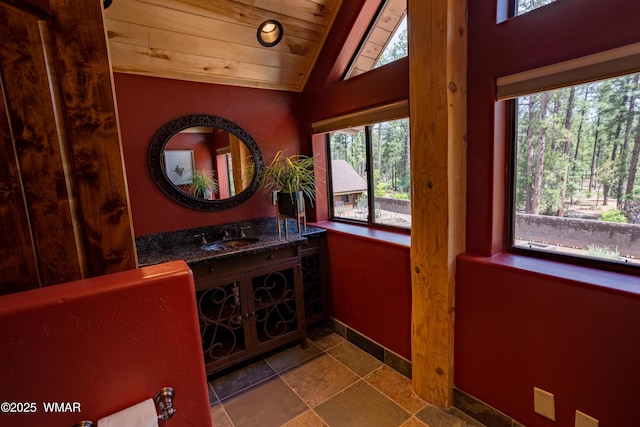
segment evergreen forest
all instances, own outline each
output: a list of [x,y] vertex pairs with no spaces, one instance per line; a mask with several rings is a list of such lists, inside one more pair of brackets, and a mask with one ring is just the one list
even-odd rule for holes
[[520,97],[517,101],[517,139],[515,207],[518,212],[537,215],[571,216],[571,207],[578,198],[594,199],[595,205],[612,207],[602,213],[600,219],[618,222],[640,223],[638,208],[638,184],[637,173],[640,150],[640,118],[638,101],[640,73]]

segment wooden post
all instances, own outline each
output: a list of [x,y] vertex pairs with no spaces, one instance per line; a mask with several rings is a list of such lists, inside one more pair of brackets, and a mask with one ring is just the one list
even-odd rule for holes
[[135,268],[137,264],[134,237],[117,118],[101,1],[37,0],[16,2],[0,0],[0,67],[2,74],[0,109],[0,227],[3,245],[0,249],[0,295]]
[[417,394],[434,405],[445,407],[451,406],[453,385],[453,350],[455,263],[456,256],[464,250],[466,190],[466,43],[467,34],[466,13],[466,0],[408,0],[410,83],[411,167],[412,175],[412,232],[411,255],[412,281],[412,349],[413,385]]
[[125,173],[113,84],[101,1],[78,2],[69,0],[49,0],[52,13],[51,28],[62,94],[61,101],[66,120],[66,142],[72,168],[71,180],[76,198],[76,225],[81,234],[86,262],[86,278],[136,268],[137,262],[128,191]]

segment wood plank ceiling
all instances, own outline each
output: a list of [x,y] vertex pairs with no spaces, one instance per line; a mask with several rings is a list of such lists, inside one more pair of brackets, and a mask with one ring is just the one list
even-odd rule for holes
[[[112,5],[104,11],[113,71],[185,80],[292,91],[302,91],[343,0],[113,0]],[[269,48],[261,46],[257,40],[257,27],[267,19],[276,19],[282,23],[284,30],[283,40],[277,46]]]

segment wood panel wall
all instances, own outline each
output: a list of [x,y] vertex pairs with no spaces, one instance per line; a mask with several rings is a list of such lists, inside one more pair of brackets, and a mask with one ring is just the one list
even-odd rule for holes
[[51,0],[47,8],[33,6],[28,2],[0,1],[0,68],[3,98],[0,123],[0,227],[3,240],[0,246],[0,293],[7,293],[130,269],[137,266],[116,112],[100,1],[76,2],[68,0]]
[[455,267],[456,256],[464,250],[466,182],[465,174],[466,160],[466,0],[408,0],[411,147],[412,175],[412,226],[411,259],[412,281],[412,350],[413,384],[416,393],[431,403],[443,407],[451,407],[453,384],[453,346]]

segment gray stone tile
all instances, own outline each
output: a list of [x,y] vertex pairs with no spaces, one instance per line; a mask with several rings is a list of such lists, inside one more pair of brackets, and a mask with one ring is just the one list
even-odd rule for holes
[[414,416],[400,426],[401,427],[431,427],[426,424]]
[[449,413],[445,410],[432,405],[428,405],[417,413],[416,417],[428,425],[434,427],[474,427],[476,426]]
[[209,402],[210,406],[211,406],[218,402],[219,400],[212,387],[211,384],[208,384],[208,390]]
[[366,381],[384,394],[398,404],[404,409],[411,414],[415,414],[427,405],[427,402],[420,398],[414,391],[410,380],[390,367],[383,366],[365,377]]
[[308,338],[312,341],[319,347],[324,350],[331,348],[345,341],[345,338],[341,335],[335,332],[327,327],[318,327],[311,330],[308,334]]
[[221,403],[235,427],[278,427],[294,419],[308,410],[309,408],[279,377],[273,377],[256,386],[237,394]]
[[323,354],[281,374],[281,378],[312,408],[344,389],[358,380],[358,376],[348,369],[342,364],[328,354]]
[[264,361],[260,361],[241,367],[236,370],[221,376],[209,382],[215,393],[221,401],[245,389],[261,382],[276,375],[275,371]]
[[210,409],[212,425],[218,427],[233,427],[232,423],[221,404],[218,403],[211,406]]
[[266,358],[265,361],[273,368],[275,372],[280,373],[296,366],[305,361],[317,356],[323,352],[317,345],[312,342],[308,342],[308,347],[303,349],[299,344],[288,348],[280,352]]
[[327,425],[313,410],[309,410],[301,415],[283,425],[283,427],[328,427]]
[[353,344],[345,341],[341,344],[326,351],[350,369],[357,373],[361,377],[370,373],[381,366],[383,363],[378,360]]
[[376,427],[398,427],[412,416],[369,384],[361,380],[313,409],[330,427],[353,427],[357,426]]
[[512,419],[490,407],[490,406],[468,394],[458,389],[454,388],[453,393],[453,406],[457,408],[461,411],[482,424],[494,427],[512,427]]

